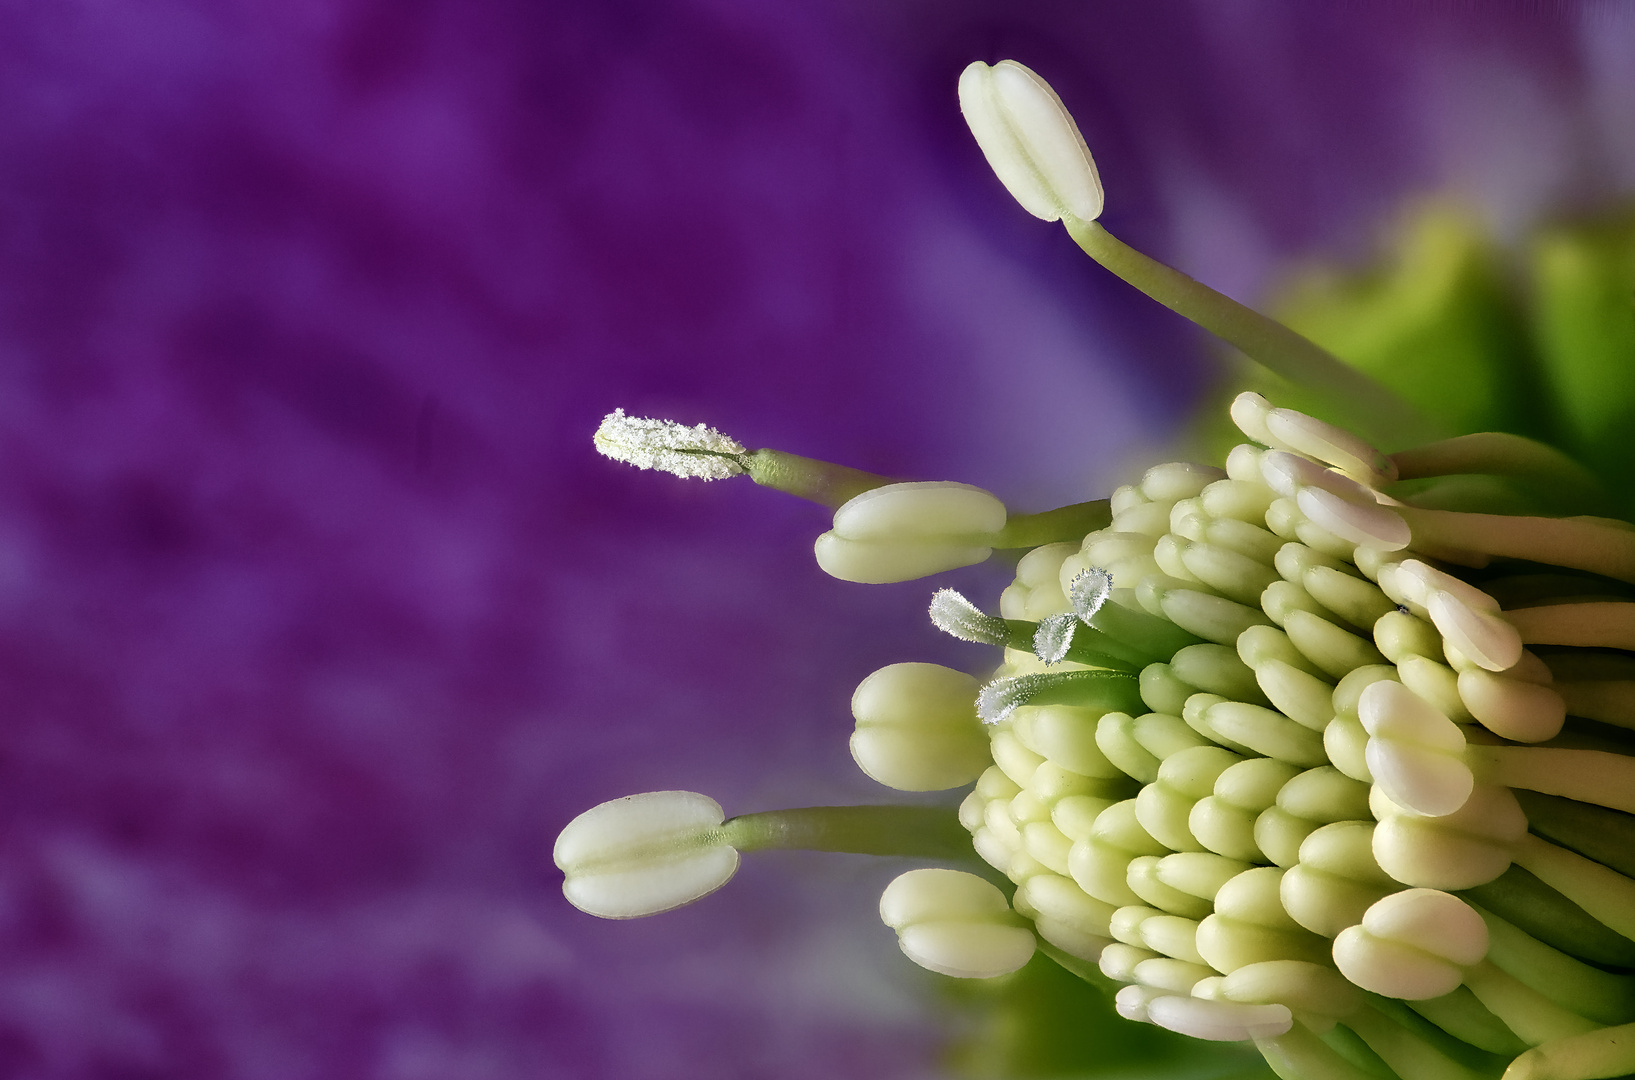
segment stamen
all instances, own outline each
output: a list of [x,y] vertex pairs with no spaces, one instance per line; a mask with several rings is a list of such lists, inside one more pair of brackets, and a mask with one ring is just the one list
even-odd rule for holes
[[1278,408],[1269,411],[1263,419],[1266,432],[1294,451],[1330,465],[1362,484],[1375,487],[1398,480],[1398,465],[1375,447],[1350,432],[1292,409]]
[[748,452],[743,444],[702,423],[690,428],[673,421],[629,416],[619,407],[604,418],[593,437],[596,449],[606,457],[644,469],[664,471],[683,478],[721,479],[744,474],[747,470],[739,459]]
[[568,900],[583,911],[603,918],[626,919],[661,913],[695,901],[727,884],[739,865],[739,855],[723,834],[724,814],[719,804],[705,795],[683,791],[664,791],[636,795],[603,803],[579,815],[559,834],[552,857],[565,876],[563,891]]
[[1334,939],[1333,958],[1341,973],[1354,984],[1387,997],[1416,1000],[1440,997],[1454,990],[1465,979],[1462,969],[1482,962],[1489,944],[1486,924],[1471,907],[1448,893],[1426,889],[1411,889],[1383,898],[1369,909],[1361,925],[1345,929]]
[[969,838],[953,810],[936,806],[862,805],[794,808],[741,815],[725,822],[721,833],[738,851],[797,850],[952,860],[969,856]]
[[930,868],[910,871],[896,878],[881,895],[880,910],[881,921],[897,931],[901,951],[921,967],[957,978],[991,978],[1018,970],[1031,958],[1036,948],[1034,936],[1011,911],[1004,895],[996,886],[972,874],[951,870]]
[[1536,791],[1635,813],[1635,756],[1598,750],[1563,749],[1550,747],[1470,746],[1466,756],[1489,782]]
[[1004,527],[1007,512],[1002,502],[982,489],[954,482],[919,482],[883,485],[864,492],[843,503],[835,513],[833,529],[819,536],[814,549],[820,566],[832,576],[848,581],[872,584],[905,581],[984,561],[991,553],[996,534]]
[[1563,518],[1526,517],[1402,507],[1397,510],[1410,525],[1415,548],[1522,559],[1601,574],[1625,582],[1635,582],[1635,529],[1621,521],[1589,517]]
[[1431,619],[1448,644],[1477,665],[1490,671],[1507,671],[1520,661],[1523,651],[1523,640],[1514,625],[1501,616],[1476,610],[1454,593],[1435,589],[1428,598],[1427,609]]
[[957,86],[961,110],[987,161],[1006,188],[1030,214],[1054,222],[1065,215],[1089,221],[1101,215],[1104,194],[1095,164],[1074,120],[1052,88],[1032,70],[1010,59],[991,66],[975,61],[962,72]]
[[963,672],[932,664],[902,662],[880,669],[861,681],[850,703],[857,726],[849,742],[853,758],[868,777],[899,791],[936,791],[961,786],[977,778],[989,762],[988,740],[976,716],[974,704],[978,681]]
[[1462,757],[1467,741],[1458,726],[1400,683],[1384,679],[1365,688],[1358,702],[1358,716],[1370,737],[1365,757],[1376,783],[1399,805],[1430,817],[1443,817],[1462,808],[1474,788],[1474,776]]
[[1377,787],[1370,802],[1377,823],[1372,835],[1372,849],[1379,866],[1396,881],[1412,886],[1457,891],[1474,888],[1496,880],[1509,867],[1516,844],[1526,835],[1527,821],[1509,788],[1478,782],[1464,806],[1450,815],[1433,818],[1419,815],[1398,806]]
[[1293,1015],[1286,1006],[1279,1004],[1252,1005],[1233,1002],[1207,1001],[1176,995],[1157,997],[1147,1006],[1150,1023],[1184,1035],[1211,1041],[1242,1041],[1279,1036],[1289,1031],[1293,1024]]
[[1541,492],[1553,495],[1557,501],[1595,505],[1605,501],[1605,491],[1593,474],[1559,450],[1525,437],[1508,433],[1485,432],[1456,437],[1394,454],[1391,458],[1402,480],[1475,473],[1514,477],[1527,481]]
[[1412,537],[1408,526],[1399,515],[1382,505],[1362,505],[1352,502],[1320,488],[1304,488],[1296,496],[1297,506],[1316,525],[1350,542],[1383,551],[1398,551],[1408,546]]
[[1360,991],[1327,966],[1294,960],[1277,960],[1241,967],[1223,978],[1220,994],[1227,1000],[1255,1004],[1282,1004],[1297,1008],[1300,1012],[1330,1018],[1348,1018],[1364,1005],[1364,999]]
[[1600,647],[1626,649],[1635,648],[1635,603],[1591,601],[1583,603],[1544,606],[1519,609],[1506,614],[1524,643]]

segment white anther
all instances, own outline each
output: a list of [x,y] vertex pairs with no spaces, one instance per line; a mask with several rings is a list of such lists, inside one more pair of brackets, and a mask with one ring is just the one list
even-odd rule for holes
[[1333,954],[1336,965],[1347,979],[1366,990],[1404,1000],[1423,1000],[1448,994],[1463,982],[1462,968],[1481,962],[1489,948],[1486,923],[1470,906],[1448,893],[1427,889],[1410,889],[1387,896],[1369,908],[1361,925],[1345,929],[1334,939]]
[[880,900],[881,921],[897,931],[902,952],[921,967],[957,978],[989,978],[1010,973],[1026,964],[1036,949],[1035,935],[1021,925],[998,888],[975,875],[937,867],[906,872],[888,885]]
[[1114,997],[1115,1009],[1123,1019],[1150,1024],[1149,1011],[1151,1003],[1160,998],[1174,996],[1165,991],[1137,984],[1123,987]]
[[1394,481],[1398,474],[1395,463],[1375,447],[1350,432],[1291,409],[1277,408],[1269,411],[1264,420],[1267,431],[1297,452],[1324,462],[1340,470],[1359,482],[1373,486]]
[[[1270,432],[1266,421],[1273,408],[1268,400],[1257,393],[1246,391],[1236,396],[1230,406],[1230,416],[1235,425],[1250,439],[1276,450],[1287,450],[1286,445]],[[1230,457],[1227,471],[1232,474]]]
[[1030,214],[1053,222],[1068,214],[1088,222],[1100,217],[1105,199],[1097,168],[1077,125],[1053,89],[1032,70],[1010,59],[993,66],[974,61],[961,74],[958,85],[960,108],[987,161],[1006,188]]
[[934,664],[901,662],[875,671],[859,684],[850,703],[857,726],[850,742],[852,756],[864,773],[886,786],[905,791],[944,790],[969,783],[982,773],[989,760],[989,742],[975,711],[978,680],[962,672]]
[[1241,1041],[1274,1037],[1287,1033],[1294,1023],[1291,1011],[1282,1004],[1248,1004],[1226,1001],[1214,1001],[1171,995],[1152,999],[1147,1008],[1149,1022],[1177,1033],[1208,1041]]
[[1431,620],[1447,642],[1472,662],[1484,669],[1496,672],[1508,670],[1520,661],[1524,645],[1516,628],[1500,614],[1484,612],[1473,607],[1461,596],[1449,591],[1433,590],[1425,605]]
[[1406,559],[1395,565],[1395,586],[1405,598],[1397,601],[1428,609],[1430,594],[1435,591],[1443,591],[1455,596],[1475,611],[1496,614],[1500,611],[1500,606],[1491,596],[1480,589],[1452,575],[1436,569],[1417,559]]
[[1357,704],[1359,719],[1370,737],[1364,754],[1374,780],[1396,804],[1426,816],[1439,817],[1454,813],[1466,804],[1475,785],[1473,774],[1463,758],[1466,739],[1457,725],[1401,683],[1387,679],[1370,684],[1362,692]]
[[683,791],[649,792],[605,802],[579,815],[560,833],[553,850],[554,863],[565,873],[564,895],[575,907],[602,918],[627,919],[660,913],[688,904],[720,888],[735,874],[740,854],[720,836],[724,815],[718,802],[702,794]]
[[1298,507],[1313,523],[1351,543],[1383,551],[1396,551],[1407,547],[1412,538],[1410,527],[1400,515],[1384,506],[1376,504],[1365,505],[1351,501],[1322,488],[1308,487],[1300,490],[1295,497]]
[[814,549],[821,568],[832,576],[849,581],[873,583],[904,581],[983,561],[991,554],[993,538],[1007,522],[1004,504],[984,489],[953,482],[917,482],[886,485],[861,493],[836,509],[833,529],[818,538]]

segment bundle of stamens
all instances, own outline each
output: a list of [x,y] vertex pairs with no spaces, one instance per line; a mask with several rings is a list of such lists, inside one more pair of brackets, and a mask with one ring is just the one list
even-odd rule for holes
[[[711,430],[610,415],[597,442],[612,457],[706,477],[741,474],[834,507],[834,528],[816,544],[822,567],[851,581],[902,581],[985,559],[995,547],[1025,550],[993,614],[948,588],[933,594],[930,619],[952,636],[1003,650],[987,680],[931,664],[893,664],[866,678],[853,697],[853,755],[868,775],[900,791],[970,789],[952,819],[933,807],[808,808],[727,819],[711,799],[679,791],[605,803],[568,825],[555,852],[574,904],[613,918],[663,911],[725,884],[744,849],[800,847],[984,861],[996,874],[916,869],[889,887],[880,909],[910,959],[943,974],[990,979],[1017,970],[1039,950],[1092,983],[1112,987],[1119,1015],[1206,1041],[1251,1041],[1284,1080],[1587,1080],[1635,1072],[1635,526],[1601,517],[1506,516],[1460,508],[1452,478],[1481,474],[1596,505],[1594,481],[1554,449],[1498,432],[1434,440],[1388,455],[1352,431],[1242,393],[1230,413],[1245,438],[1218,467],[1161,464],[1107,499],[1020,517],[987,492],[955,483],[905,483],[741,444]],[[1038,76],[1011,63],[972,66],[961,80],[961,105],[997,173],[1032,213],[1064,221],[1078,243],[1112,270],[1281,372],[1327,387],[1372,430],[1400,437],[1416,428],[1387,393],[1279,326],[1118,243],[1097,226],[1102,188],[1075,124]]]
[[[1153,636],[1121,635],[1104,613],[1179,630],[1134,677],[1115,664],[1096,670],[1014,647],[976,701],[989,725],[993,761],[959,811],[979,854],[1018,885],[1015,902],[1051,948],[1121,983],[1120,1013],[1205,1039],[1254,1039],[1285,1076],[1363,1076],[1352,1035],[1402,1076],[1564,1076],[1563,1054],[1609,1054],[1635,1016],[1635,983],[1624,974],[1635,939],[1635,763],[1618,692],[1585,679],[1587,658],[1561,648],[1535,655],[1524,646],[1560,643],[1530,631],[1529,615],[1598,602],[1592,579],[1579,574],[1564,598],[1532,590],[1528,607],[1507,615],[1487,592],[1421,555],[1410,509],[1386,494],[1395,462],[1322,423],[1243,394],[1232,412],[1250,438],[1217,471],[1184,464],[1161,465],[1111,497],[1112,522],[1074,545],[1043,546],[1024,558],[1000,611],[1046,621],[1067,614],[1081,576],[1111,577],[1111,593],[1079,628],[1132,653],[1155,649]],[[1544,576],[1543,560],[1494,562],[1521,532],[1554,551],[1559,569],[1607,564],[1635,535],[1621,523],[1509,518],[1489,530],[1490,550],[1469,530],[1458,553],[1464,565],[1483,564],[1491,586]],[[1614,705],[1568,721],[1565,697]],[[1609,645],[1594,627],[1577,626],[1578,644]],[[1615,593],[1633,576],[1621,569],[1604,587]],[[1596,536],[1584,550],[1561,536]],[[1406,1002],[1408,1012],[1357,991]]]

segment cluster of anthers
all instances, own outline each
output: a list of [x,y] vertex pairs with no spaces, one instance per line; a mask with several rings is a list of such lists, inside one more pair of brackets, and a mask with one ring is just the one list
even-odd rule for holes
[[[745,849],[797,847],[983,860],[998,873],[913,869],[887,887],[879,910],[911,960],[948,976],[986,978],[1015,972],[1039,950],[1091,981],[1113,980],[1119,1014],[1204,1040],[1251,1040],[1285,1079],[1578,1080],[1635,1073],[1635,630],[1635,529],[1621,521],[1585,516],[1518,516],[1459,506],[1476,474],[1569,503],[1594,484],[1557,452],[1514,435],[1487,434],[1435,440],[1389,456],[1350,431],[1243,393],[1230,412],[1246,438],[1218,467],[1161,464],[1107,500],[1016,516],[989,492],[955,483],[902,483],[770,450],[751,451],[716,431],[612,414],[596,436],[609,456],[696,477],[743,475],[837,508],[816,555],[829,573],[850,581],[901,581],[984,560],[994,548],[1028,549],[992,615],[947,588],[932,597],[931,619],[951,635],[1003,648],[1003,663],[987,682],[936,664],[894,664],[867,677],[854,694],[852,753],[868,776],[902,791],[972,788],[957,813],[924,807],[820,807],[726,818],[714,800],[689,792],[656,792],[602,804],[569,824],[555,847],[570,901],[613,919],[649,914],[696,900],[728,881]],[[967,69],[961,103],[994,169],[1030,211],[1058,219],[1109,268],[1291,378],[1327,386],[1366,417],[1384,395],[1301,338],[1112,240],[1098,225],[1101,186],[1073,121],[1038,76],[1013,63]]]

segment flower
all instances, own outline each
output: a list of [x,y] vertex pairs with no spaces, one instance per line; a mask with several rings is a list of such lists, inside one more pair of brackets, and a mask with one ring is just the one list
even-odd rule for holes
[[[1635,1069],[1635,995],[1608,971],[1635,951],[1635,859],[1609,835],[1635,841],[1635,751],[1617,731],[1635,716],[1628,669],[1591,651],[1635,647],[1635,524],[1586,514],[1611,499],[1586,472],[1535,440],[1499,433],[1436,439],[1386,455],[1354,432],[1243,392],[1229,410],[1244,437],[1219,468],[1183,463],[1156,466],[1103,501],[1016,520],[985,491],[946,485],[886,485],[859,494],[836,510],[836,541],[932,550],[954,538],[1027,534],[1032,544],[994,617],[946,588],[932,599],[932,621],[961,639],[1001,646],[1005,661],[982,690],[938,676],[915,738],[930,759],[965,758],[971,709],[991,730],[991,762],[957,810],[975,855],[1015,886],[1015,904],[1052,960],[1093,984],[1122,983],[1112,1003],[1120,1016],[1206,1042],[1250,1042],[1281,1075],[1334,1077],[1355,1068],[1329,1036],[1338,1026],[1395,1073],[1580,1078]],[[1310,342],[1131,249],[1073,214],[1060,214],[1080,247],[1116,274],[1302,385],[1330,409],[1400,438],[1427,425],[1410,407]],[[888,886],[880,910],[910,959],[944,975],[985,980],[1017,971],[1034,951],[999,890],[967,872],[915,870]],[[1016,65],[1027,105],[988,84],[989,68],[968,70],[971,127],[1012,193],[1043,174],[1045,193],[1065,182],[1041,145],[1078,139],[1055,94]],[[900,854],[924,853],[893,810],[798,810],[816,847]],[[819,563],[846,580],[893,581],[970,562],[970,555],[831,561]],[[876,777],[926,787],[914,770],[895,763]],[[1496,508],[1567,501],[1576,515]],[[1528,497],[1568,475],[1570,493]],[[900,665],[870,679],[900,683]]]
[[[584,808],[633,789],[707,789],[733,814],[761,805],[871,801],[845,745],[847,695],[872,667],[903,659],[974,668],[968,647],[925,624],[922,587],[845,588],[824,577],[808,551],[828,515],[730,483],[687,486],[610,467],[583,437],[615,403],[911,478],[960,478],[1030,510],[1110,491],[1127,460],[1158,461],[1215,368],[1187,323],[1138,302],[1004,196],[954,110],[953,75],[1007,41],[1076,104],[1109,179],[1108,229],[1240,298],[1265,297],[1270,272],[1315,251],[1361,257],[1368,229],[1421,189],[1469,191],[1502,237],[1533,237],[1534,209],[1574,205],[1625,183],[1628,24],[1590,5],[1488,5],[1477,19],[1448,6],[1141,4],[552,2],[93,5],[64,0],[6,8],[1,337],[6,464],[0,471],[0,648],[6,837],[0,1006],[7,1070],[58,1075],[608,1077],[668,1076],[683,1058],[710,1075],[922,1077],[947,1038],[968,1039],[966,1067],[1012,1075],[1055,1070],[1063,1044],[1038,1037],[1052,1015],[1109,1061],[1158,1053],[1151,1024],[1107,1033],[1038,959],[1003,991],[920,976],[871,909],[894,867],[857,861],[864,885],[831,873],[836,857],[757,859],[709,901],[639,925],[595,923],[558,893],[548,839]],[[1349,359],[1417,333],[1419,392],[1512,430],[1538,412],[1538,386],[1471,362],[1498,354],[1340,276],[1345,310],[1372,314],[1337,350]],[[1616,388],[1571,312],[1614,304],[1615,233],[1597,226],[1597,245],[1550,234],[1551,341],[1578,358],[1569,418],[1601,470],[1619,459]],[[1387,290],[1470,313],[1472,262],[1442,227]],[[992,606],[1002,556],[939,581]],[[1323,289],[1301,311],[1323,323]],[[1502,314],[1463,322],[1504,332]]]

